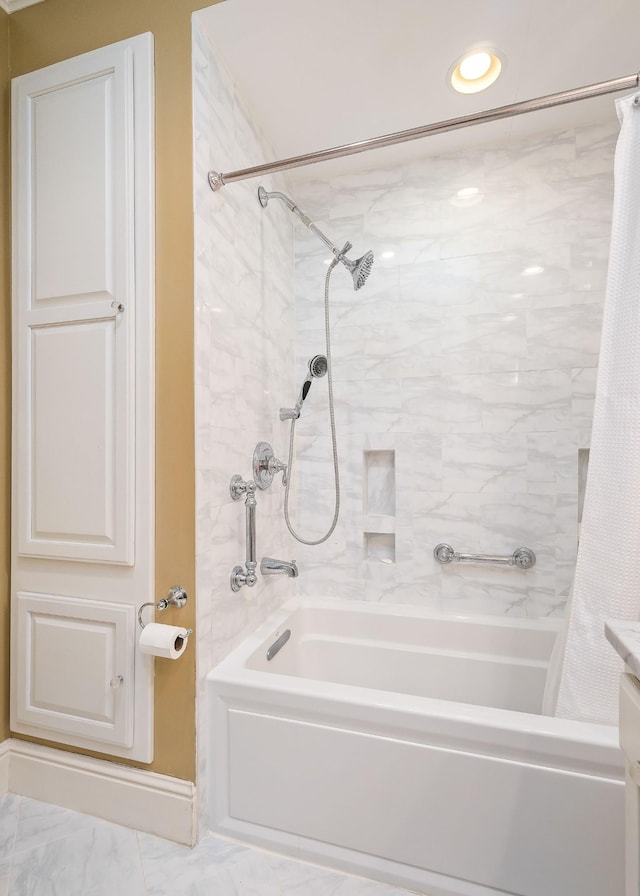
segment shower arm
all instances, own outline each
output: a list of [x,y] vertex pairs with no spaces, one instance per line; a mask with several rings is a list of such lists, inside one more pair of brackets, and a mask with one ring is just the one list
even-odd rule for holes
[[267,192],[264,188],[260,187],[258,192],[260,204],[265,209],[270,198],[276,198],[282,201],[289,209],[293,213],[299,218],[301,222],[319,238],[329,249],[336,259],[341,259],[353,246],[348,241],[340,251],[331,241],[291,199],[283,193],[278,191],[273,191]]

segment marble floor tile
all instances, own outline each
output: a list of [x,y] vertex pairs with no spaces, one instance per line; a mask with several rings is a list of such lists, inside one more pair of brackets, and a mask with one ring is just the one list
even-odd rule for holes
[[14,854],[10,879],[9,896],[111,896],[144,896],[145,890],[135,831],[105,823],[95,826],[89,824],[87,829],[57,840],[50,841],[40,847]]
[[0,896],[9,896],[9,883],[11,866],[11,862],[0,862]]
[[0,800],[0,896],[167,896],[314,896],[408,896],[404,890],[286,858],[211,834],[205,835],[194,849],[84,815],[25,798],[7,795]]
[[242,845],[211,836],[204,837],[193,850],[141,832],[138,836],[145,883],[149,896],[163,896],[178,892],[183,896],[197,896],[205,885],[219,884],[223,893],[231,886],[228,876],[223,880],[219,877],[224,870],[250,854],[250,850]]
[[106,823],[97,819],[53,805],[22,797],[20,803],[14,847],[14,852],[17,853],[38,848],[49,842],[59,840],[73,834],[95,828]]
[[13,851],[18,821],[20,798],[10,794],[6,794],[0,800],[0,860],[4,860],[12,855]]

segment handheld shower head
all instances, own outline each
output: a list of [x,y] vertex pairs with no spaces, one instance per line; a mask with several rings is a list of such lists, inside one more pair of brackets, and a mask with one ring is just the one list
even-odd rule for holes
[[320,378],[326,375],[328,368],[327,356],[322,355],[315,355],[308,361],[308,375],[303,383],[298,404],[301,408],[302,403],[306,398],[310,388],[313,378]]
[[318,378],[322,377],[327,374],[328,366],[327,357],[323,355],[314,355],[309,361],[308,366],[309,372],[313,378]]
[[315,355],[308,361],[308,373],[303,382],[295,408],[280,408],[280,419],[283,420],[299,418],[302,405],[307,396],[314,378],[320,378],[325,376],[328,370],[328,364],[327,357],[323,355]]

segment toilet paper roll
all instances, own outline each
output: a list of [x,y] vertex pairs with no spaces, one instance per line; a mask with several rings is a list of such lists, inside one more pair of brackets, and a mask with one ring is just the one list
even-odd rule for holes
[[186,628],[157,623],[150,623],[145,626],[140,635],[139,642],[141,652],[154,656],[177,660],[185,651],[189,635]]

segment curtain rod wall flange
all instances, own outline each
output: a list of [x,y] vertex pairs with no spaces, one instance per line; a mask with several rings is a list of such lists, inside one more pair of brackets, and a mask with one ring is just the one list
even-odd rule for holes
[[474,125],[496,121],[535,111],[638,87],[640,83],[640,73],[566,91],[430,124],[320,151],[292,157],[286,159],[225,173],[209,171],[208,182],[214,192],[233,182],[292,169],[320,162],[348,156],[374,149],[390,146]]

